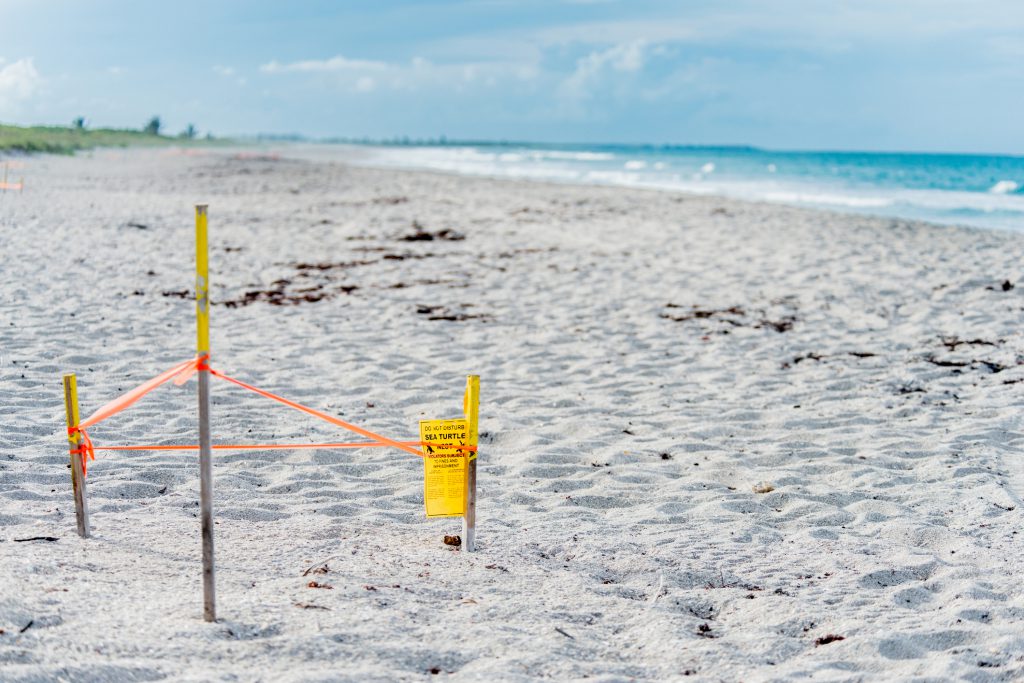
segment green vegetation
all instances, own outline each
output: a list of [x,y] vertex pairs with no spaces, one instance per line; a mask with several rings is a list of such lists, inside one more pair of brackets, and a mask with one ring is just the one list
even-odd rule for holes
[[87,128],[85,118],[77,117],[70,126],[39,126],[25,127],[0,124],[0,153],[10,151],[72,154],[76,151],[98,147],[152,146],[183,144],[184,140],[191,144],[209,144],[210,136],[201,141],[194,141],[197,132],[191,124],[179,137],[170,137],[159,134],[162,121],[155,115],[142,130],[94,128]]

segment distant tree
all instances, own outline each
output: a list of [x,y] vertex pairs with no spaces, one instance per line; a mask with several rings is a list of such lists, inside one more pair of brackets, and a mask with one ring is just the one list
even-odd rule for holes
[[159,116],[153,116],[148,122],[143,129],[144,133],[152,135],[160,135],[161,121]]
[[80,116],[73,119],[73,127],[77,130],[85,130],[85,118]]
[[180,137],[190,139],[194,139],[197,133],[194,125],[190,123],[187,126],[185,130],[181,133]]

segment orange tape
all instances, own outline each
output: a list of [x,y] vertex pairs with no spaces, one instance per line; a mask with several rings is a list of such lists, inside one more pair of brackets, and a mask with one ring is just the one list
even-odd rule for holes
[[71,452],[81,455],[83,476],[87,474],[87,460],[95,460],[95,449],[86,429],[128,408],[150,392],[169,381],[173,380],[179,386],[188,380],[197,370],[200,364],[208,360],[209,354],[204,355],[178,364],[155,377],[103,405],[75,427],[68,428],[68,435],[81,434],[81,444]]
[[[197,370],[201,360],[199,357],[178,364],[155,377],[114,399],[93,412],[89,417],[81,421],[78,426],[79,430],[92,426],[128,408],[150,392],[169,381],[174,380],[176,385],[180,385],[187,381]],[[208,355],[201,359],[207,359]]]
[[[88,459],[95,460],[95,450],[118,451],[145,450],[199,450],[199,445],[136,445],[97,447],[93,445],[86,429],[128,408],[147,394],[170,380],[180,387],[199,371],[207,371],[214,376],[345,429],[374,440],[370,442],[351,443],[303,444],[224,444],[211,446],[215,450],[273,450],[393,447],[423,458],[423,453],[416,448],[429,445],[419,441],[396,441],[246,383],[215,370],[208,365],[209,353],[178,364],[100,407],[77,426],[68,428],[68,435],[81,434],[81,444],[71,452],[81,455],[84,476]],[[446,446],[455,449],[476,452],[476,446]]]
[[70,453],[80,455],[82,464],[82,469],[83,477],[87,476],[87,459],[95,460],[95,450],[91,440],[87,433],[79,427],[69,427],[67,431],[69,436],[79,433],[81,436],[81,443],[76,449],[72,449]]
[[209,372],[214,376],[235,384],[265,397],[279,402],[290,407],[371,439],[374,439],[384,444],[410,453],[422,457],[422,453],[409,445],[393,440],[311,408],[299,404],[267,391],[260,389],[212,369]]
[[[390,443],[376,442],[349,442],[345,443],[287,444],[218,444],[210,446],[214,450],[294,450],[319,449],[349,449],[379,447],[391,447]],[[193,444],[189,445],[133,445],[94,447],[94,450],[115,451],[151,451],[198,450],[200,445]],[[474,446],[448,446],[446,443],[446,447],[475,452],[478,448]],[[414,441],[404,441],[398,442],[410,446],[421,446],[431,445],[424,442]],[[418,456],[423,457],[422,452],[417,452]]]

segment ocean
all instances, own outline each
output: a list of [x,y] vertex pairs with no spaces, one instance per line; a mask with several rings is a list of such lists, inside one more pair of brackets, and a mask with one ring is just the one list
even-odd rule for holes
[[368,164],[429,169],[468,174],[562,182],[616,185],[681,191],[926,221],[1024,232],[1024,156],[904,153],[775,151],[755,148],[621,145],[484,144],[384,145],[366,147]]

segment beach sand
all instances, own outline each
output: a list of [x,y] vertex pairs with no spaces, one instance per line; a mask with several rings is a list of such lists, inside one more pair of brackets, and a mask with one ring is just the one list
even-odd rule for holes
[[[0,194],[0,681],[26,681],[641,680],[1012,680],[1024,676],[1021,407],[1024,384],[1021,270],[1021,236],[652,191],[543,184],[353,167],[344,148],[297,147],[238,156],[236,151],[113,150],[25,161],[25,192]],[[197,457],[193,452],[101,452],[89,466],[93,539],[76,536],[60,375],[76,371],[83,414],[194,353],[193,203],[210,203],[213,365],[239,378],[394,438],[416,439],[418,419],[459,417],[466,374],[481,375],[478,553],[461,553],[441,543],[461,522],[423,517],[421,461],[386,449],[214,454],[218,623],[202,622]],[[349,439],[345,432],[221,382],[213,383],[214,442],[311,442]],[[90,430],[96,445],[196,442],[195,382],[161,388],[131,409]]]

